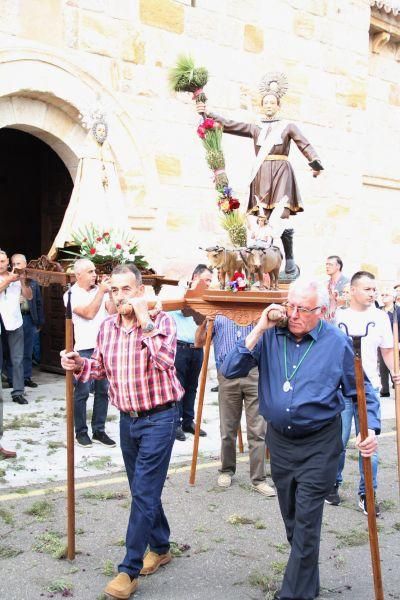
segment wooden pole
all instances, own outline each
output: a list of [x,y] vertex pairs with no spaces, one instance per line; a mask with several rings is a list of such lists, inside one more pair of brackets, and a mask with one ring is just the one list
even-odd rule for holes
[[212,338],[214,318],[208,318],[206,340],[204,350],[204,355],[200,379],[199,396],[196,419],[193,450],[190,475],[189,483],[194,486],[195,482],[199,444],[200,428],[201,424],[207,373]]
[[[74,468],[74,402],[73,371],[66,371],[66,416],[67,438],[67,557],[70,561],[75,559],[75,491]],[[67,353],[73,351],[73,332],[71,302],[71,292],[69,288],[68,293],[68,300],[66,310],[65,335],[65,345]]]
[[[394,383],[395,395],[395,404],[396,426],[397,459],[399,495],[400,495],[400,384]],[[399,328],[396,302],[394,303],[393,322],[393,332],[394,346],[393,344],[394,352],[393,354],[394,358],[394,374],[396,375],[400,373],[399,362]]]
[[241,426],[239,423],[238,432],[237,430],[238,443],[239,453],[244,453],[244,449],[243,438],[242,433]]
[[[363,457],[363,466],[365,478],[366,497],[368,517],[368,523],[370,547],[375,593],[375,600],[384,600],[384,596],[382,578],[378,536],[376,520],[375,507],[371,459]],[[360,434],[361,434],[361,441],[368,437],[368,428],[367,411],[364,381],[364,376],[361,355],[361,336],[352,336],[355,356],[354,359],[356,386]]]

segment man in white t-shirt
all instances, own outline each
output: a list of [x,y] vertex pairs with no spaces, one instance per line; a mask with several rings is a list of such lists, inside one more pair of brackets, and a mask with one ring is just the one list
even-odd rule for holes
[[[109,278],[103,278],[100,283],[96,284],[96,271],[94,263],[87,259],[78,259],[74,265],[74,273],[76,277],[76,282],[71,289],[71,304],[75,343],[74,348],[83,357],[90,358],[96,345],[97,337],[101,323],[111,314],[115,312],[115,307],[108,295],[109,287]],[[77,444],[87,448],[92,446],[92,441],[110,447],[115,447],[115,443],[105,432],[105,425],[108,407],[108,383],[106,379],[93,381],[94,391],[93,411],[91,423],[92,431],[92,440],[88,434],[88,429],[86,421],[86,406],[90,391],[91,382],[76,382],[74,392],[74,410],[75,432]],[[64,304],[67,305],[68,297],[68,291],[64,295]]]
[[[339,327],[341,323],[346,324],[349,335],[362,335],[366,333],[368,323],[375,324],[368,327],[368,335],[361,340],[361,351],[363,368],[374,388],[379,399],[380,381],[378,367],[378,348],[394,380],[398,381],[400,377],[394,374],[393,345],[393,336],[388,315],[383,311],[375,307],[376,289],[376,283],[374,275],[366,271],[359,271],[353,275],[350,284],[350,305],[347,309],[336,312],[336,323]],[[342,434],[344,449],[350,436],[352,420],[354,415],[357,434],[358,432],[358,418],[356,408],[356,398],[345,398],[346,409],[342,412]],[[326,499],[328,504],[338,505],[341,501],[337,490],[342,482],[342,472],[345,460],[345,449],[341,456],[335,485]],[[364,474],[360,457],[359,507],[367,514]],[[378,457],[375,453],[372,458],[373,480],[374,488],[376,491],[377,483]],[[379,516],[379,507],[375,506],[376,512]]]
[[22,297],[28,300],[32,300],[32,290],[27,283],[26,275],[17,273],[13,270],[8,272],[9,260],[7,254],[0,250],[0,318],[1,336],[5,336],[8,346],[9,356],[13,370],[12,381],[13,388],[11,394],[13,401],[19,404],[29,404],[24,394],[24,375],[23,366],[24,344],[23,321],[20,306],[20,298]]

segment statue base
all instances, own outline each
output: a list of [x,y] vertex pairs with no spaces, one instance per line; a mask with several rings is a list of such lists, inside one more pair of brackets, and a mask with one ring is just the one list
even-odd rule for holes
[[281,284],[289,284],[298,278],[300,274],[300,270],[298,266],[296,265],[295,264],[295,269],[292,273],[288,273],[285,271],[281,271],[279,274],[278,283]]

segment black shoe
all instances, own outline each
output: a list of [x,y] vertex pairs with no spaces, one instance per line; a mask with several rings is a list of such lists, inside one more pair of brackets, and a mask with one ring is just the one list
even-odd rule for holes
[[83,433],[76,436],[76,441],[78,445],[85,448],[89,448],[92,447],[92,441],[90,438],[87,433]]
[[386,392],[382,391],[380,393],[380,397],[390,397],[390,392]]
[[[188,433],[195,434],[195,425],[193,421],[189,426],[182,426],[182,428],[183,432]],[[204,437],[208,435],[207,434],[204,430],[200,429],[200,434],[199,432],[200,437]]]
[[186,440],[186,436],[184,432],[183,431],[181,426],[177,426],[175,435],[175,439],[179,441],[184,441]]
[[15,402],[21,405],[25,405],[29,403],[28,402],[26,398],[22,395],[14,395],[16,396],[12,396],[13,403],[14,402]]
[[340,504],[341,500],[338,492],[339,488],[339,484],[335,484],[331,489],[327,496],[325,497],[325,501],[326,503],[334,506],[338,506]]
[[116,442],[111,439],[104,431],[94,431],[92,437],[93,442],[102,444],[103,445],[111,448],[112,447],[116,447]]
[[31,388],[37,388],[38,386],[39,385],[30,378],[28,378],[24,380],[24,385]]
[[218,385],[210,389],[211,392],[217,392],[219,391],[219,387]]
[[[365,494],[361,494],[360,496],[359,494],[359,507],[363,512],[366,515],[368,515],[367,506],[367,501],[366,496]],[[378,518],[381,514],[379,506],[376,501],[376,497],[374,492],[375,513],[375,514]]]

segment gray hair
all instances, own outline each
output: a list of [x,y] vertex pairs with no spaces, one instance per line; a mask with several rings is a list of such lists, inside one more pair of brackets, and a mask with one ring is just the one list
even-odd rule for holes
[[7,252],[1,249],[0,250],[0,254],[5,256],[8,257],[7,254]]
[[87,267],[95,266],[94,265],[94,263],[90,260],[86,258],[81,258],[83,259],[78,259],[74,262],[73,269],[75,275],[79,274]]
[[19,257],[24,261],[27,263],[27,260],[25,255],[21,253],[16,253],[11,256],[11,261],[16,258]]
[[309,279],[305,277],[300,277],[291,283],[289,287],[288,293],[293,292],[304,294],[305,293],[316,293],[318,299],[317,301],[319,306],[324,307],[329,307],[329,296],[327,286],[326,284],[318,280],[313,279]]

